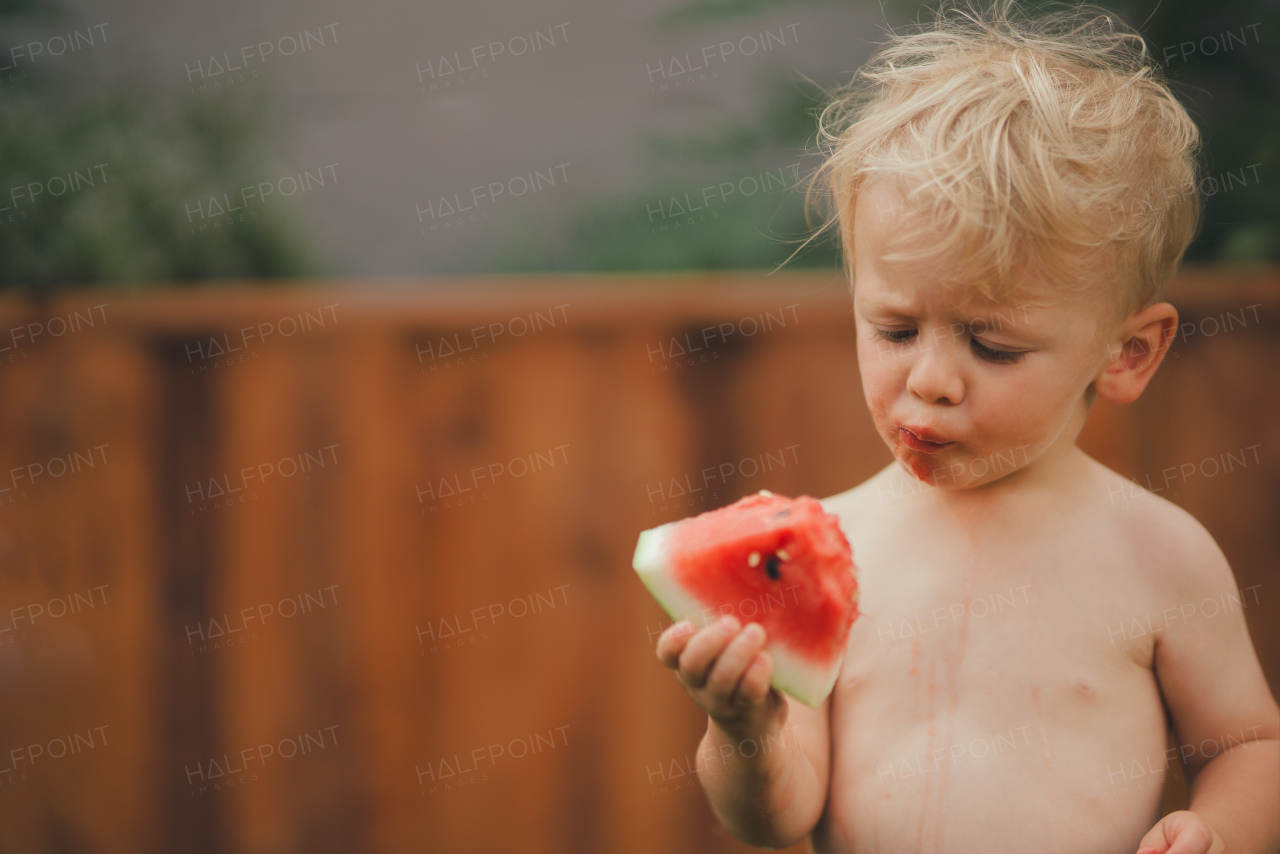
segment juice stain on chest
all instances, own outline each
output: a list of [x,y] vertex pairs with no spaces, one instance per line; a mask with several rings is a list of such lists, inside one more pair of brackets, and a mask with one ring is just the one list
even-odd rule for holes
[[[979,556],[975,545],[961,576],[961,595],[966,607],[957,625],[954,646],[927,660],[928,682],[928,755],[934,757],[940,743],[950,755],[949,747],[955,740],[959,703],[958,675],[965,657],[969,628],[969,609],[967,605],[971,598],[972,574]],[[942,839],[949,805],[948,788],[950,767],[946,761],[939,763],[934,759],[936,774],[926,776],[914,854],[925,854],[927,841],[933,854],[944,854]],[[939,723],[936,719],[936,708],[939,702],[945,702],[945,711],[939,733]],[[919,640],[913,644],[913,671],[918,667]],[[942,684],[944,698],[938,699],[938,681]],[[936,678],[941,663],[941,679]]]

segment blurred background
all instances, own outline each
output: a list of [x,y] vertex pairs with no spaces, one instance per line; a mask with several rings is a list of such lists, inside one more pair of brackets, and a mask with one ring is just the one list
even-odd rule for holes
[[[917,2],[580,2],[187,4],[0,0],[0,537],[0,852],[745,851],[717,823],[689,773],[704,720],[651,651],[667,621],[629,569],[637,531],[765,489],[825,496],[847,489],[890,462],[861,401],[847,287],[832,242],[809,244],[800,186],[815,166],[813,109],[868,58],[885,32],[931,13]],[[1274,2],[1134,2],[1101,3],[1139,28],[1205,134],[1205,224],[1171,296],[1183,316],[1171,356],[1139,403],[1095,409],[1081,444],[1103,462],[1187,508],[1218,538],[1247,594],[1245,616],[1273,690],[1280,676],[1274,559],[1280,549],[1280,405],[1268,390],[1280,365],[1280,9]],[[1182,773],[1169,769],[1166,808],[1186,803]],[[710,465],[722,476],[697,495],[681,487]]]

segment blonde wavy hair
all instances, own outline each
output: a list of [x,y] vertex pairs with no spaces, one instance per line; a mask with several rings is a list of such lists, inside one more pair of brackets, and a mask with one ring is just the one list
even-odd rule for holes
[[886,252],[887,262],[941,256],[957,282],[966,282],[990,298],[1007,303],[1015,299],[1020,278],[1031,269],[1049,283],[1082,292],[1092,285],[1107,287],[1120,315],[1159,300],[1200,224],[1202,203],[1197,188],[1200,141],[1198,129],[1151,60],[1143,38],[1110,12],[1089,6],[1058,6],[1033,17],[1018,10],[1013,0],[996,0],[983,10],[943,4],[932,25],[907,34],[894,33],[846,87],[836,90],[819,116],[819,148],[825,159],[806,190],[806,212],[815,193],[827,197],[832,209],[818,234],[838,225],[846,271],[853,282],[853,226],[858,197],[874,181],[887,180],[902,192],[906,209],[923,215],[902,220],[891,246],[923,237],[932,248],[921,252]]

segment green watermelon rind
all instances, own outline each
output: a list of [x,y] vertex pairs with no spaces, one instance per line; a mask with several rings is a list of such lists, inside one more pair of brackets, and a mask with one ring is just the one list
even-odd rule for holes
[[[678,522],[672,522],[641,532],[633,558],[633,567],[652,596],[673,620],[688,620],[699,628],[704,628],[717,618],[715,609],[683,593],[672,577],[664,548],[667,535]],[[772,686],[787,693],[806,705],[815,709],[831,694],[842,664],[843,652],[836,657],[829,669],[803,661],[791,653],[777,641],[769,640],[765,644],[773,661]]]

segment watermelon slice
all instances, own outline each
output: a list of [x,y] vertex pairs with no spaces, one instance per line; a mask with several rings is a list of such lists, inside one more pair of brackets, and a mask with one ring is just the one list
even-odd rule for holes
[[674,620],[687,619],[700,628],[723,616],[734,615],[743,624],[755,622],[764,626],[773,663],[772,685],[815,707],[831,693],[841,664],[850,628],[857,616],[857,584],[851,549],[834,516],[825,513],[818,501],[806,495],[791,499],[763,490],[730,505],[641,532],[632,565],[653,596]]

